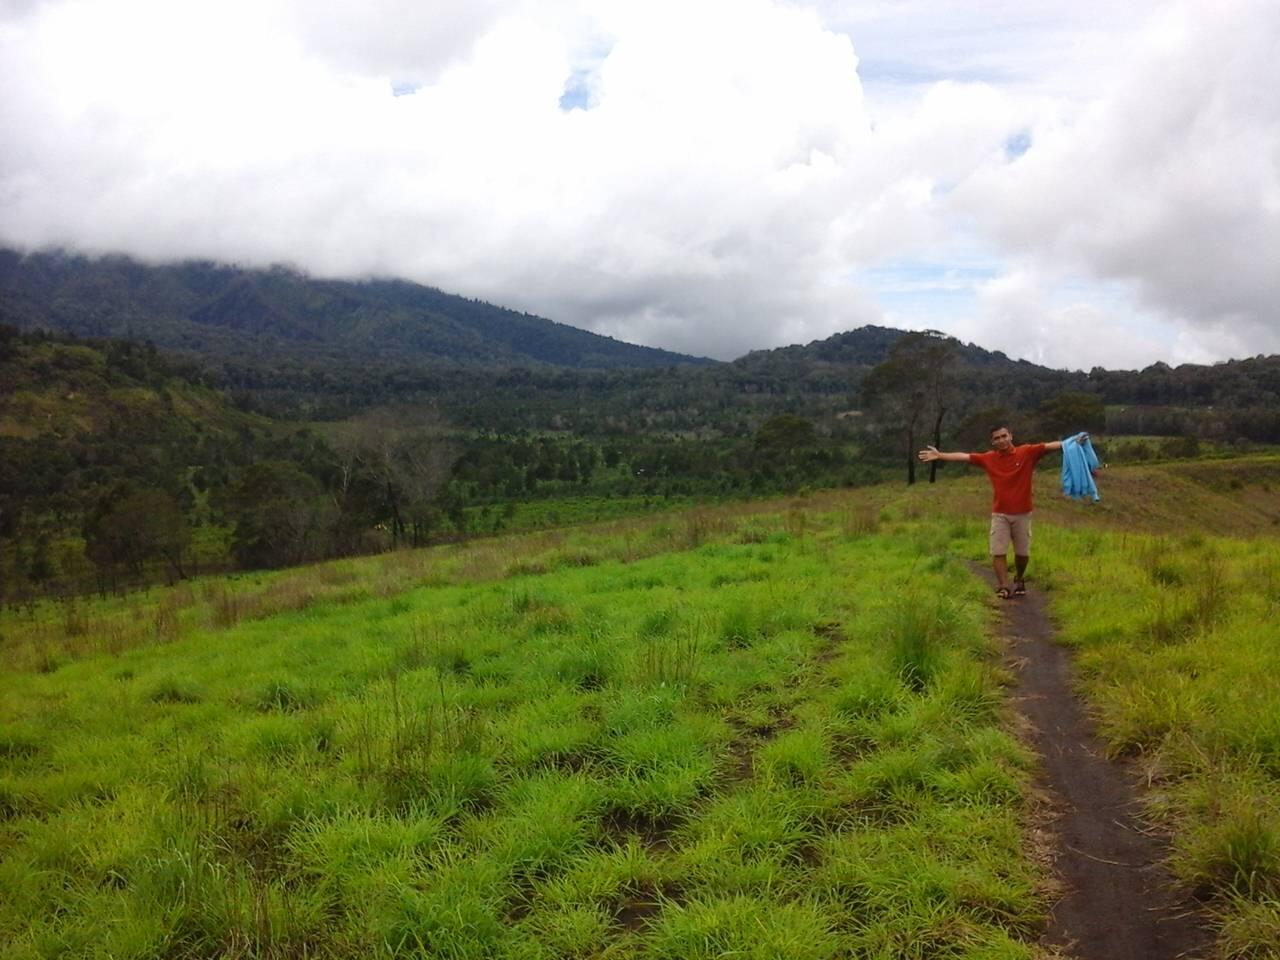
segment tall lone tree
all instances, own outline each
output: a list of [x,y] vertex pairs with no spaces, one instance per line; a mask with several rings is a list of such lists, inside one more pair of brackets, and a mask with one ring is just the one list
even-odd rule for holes
[[[888,357],[869,372],[862,385],[863,402],[870,408],[902,438],[907,470],[907,484],[914,484],[916,479],[917,434],[926,416],[933,416],[933,443],[940,446],[942,425],[947,413],[951,381],[951,367],[955,357],[955,340],[938,331],[910,332],[895,342]],[[930,483],[936,480],[936,462],[930,469]]]

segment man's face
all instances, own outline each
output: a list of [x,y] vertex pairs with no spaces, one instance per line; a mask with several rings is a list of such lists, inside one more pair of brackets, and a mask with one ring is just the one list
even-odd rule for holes
[[1006,451],[1011,449],[1013,445],[1012,435],[1007,428],[1001,428],[991,433],[991,444],[993,448],[998,451]]

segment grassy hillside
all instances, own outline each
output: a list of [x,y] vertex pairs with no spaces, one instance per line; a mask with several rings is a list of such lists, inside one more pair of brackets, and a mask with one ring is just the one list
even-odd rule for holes
[[[0,765],[0,940],[11,957],[77,956],[824,957],[1031,957],[1052,889],[1034,837],[1029,755],[1003,726],[1002,669],[987,629],[992,602],[966,563],[984,554],[985,482],[976,477],[932,487],[886,488],[685,513],[195,584],[125,600],[57,605],[3,615]],[[1228,954],[1261,956],[1280,930],[1280,752],[1268,718],[1280,717],[1273,621],[1279,600],[1272,523],[1258,524],[1260,509],[1280,517],[1276,460],[1110,470],[1100,505],[1061,502],[1043,475],[1034,584],[1049,593],[1083,659],[1084,684],[1116,753],[1139,757],[1157,785],[1151,816],[1176,832],[1179,874],[1215,906]]]
[[[852,949],[896,952],[898,944],[964,941],[1009,958],[1031,955],[1017,939],[1033,930],[1042,909],[1034,867],[1019,855],[1025,756],[998,724],[998,690],[976,585],[959,562],[925,562],[918,540],[876,537],[872,513],[820,513],[798,507],[781,516],[703,515],[614,531],[607,540],[632,555],[609,559],[589,537],[510,550],[500,571],[496,546],[385,560],[385,581],[316,570],[338,593],[252,620],[240,612],[251,595],[194,597],[172,605],[164,642],[65,665],[48,674],[14,673],[5,693],[5,901],[0,920],[11,956],[283,955],[582,956],[838,956]],[[885,595],[883,585],[906,577],[924,605]],[[71,711],[46,711],[51,693]]]
[[[1272,453],[1212,460],[1171,461],[1148,465],[1115,466],[1103,469],[1098,479],[1102,500],[1086,504],[1061,497],[1057,455],[1051,455],[1037,473],[1035,484],[1036,519],[1069,528],[1094,527],[1120,533],[1171,534],[1193,532],[1248,538],[1256,536],[1273,537],[1280,534],[1280,457]],[[977,514],[990,509],[990,487],[981,474],[937,485],[935,491],[922,491],[933,509],[960,514]],[[960,466],[958,471],[976,475],[976,469]]]

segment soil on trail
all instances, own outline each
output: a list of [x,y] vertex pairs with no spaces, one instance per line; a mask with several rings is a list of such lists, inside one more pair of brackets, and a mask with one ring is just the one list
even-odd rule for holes
[[[1054,906],[1043,942],[1078,960],[1157,960],[1207,957],[1213,939],[1195,904],[1177,891],[1164,865],[1169,846],[1140,820],[1139,790],[1134,777],[1123,765],[1106,759],[1104,748],[1072,686],[1070,651],[1053,641],[1054,631],[1043,595],[1032,588],[1027,595],[1002,602],[1002,626],[1016,683],[1013,693],[1015,707],[1030,726],[1029,741],[1040,757],[1039,786],[1049,799],[1056,872],[1064,888],[1061,900]],[[992,572],[977,568],[994,589]]]

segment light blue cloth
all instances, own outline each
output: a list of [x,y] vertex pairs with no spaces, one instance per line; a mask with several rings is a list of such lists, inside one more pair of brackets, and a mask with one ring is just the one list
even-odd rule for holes
[[1090,440],[1086,437],[1082,440],[1078,434],[1063,439],[1061,478],[1063,494],[1068,497],[1099,501],[1100,497],[1094,478],[1094,473],[1099,467],[1099,462]]

